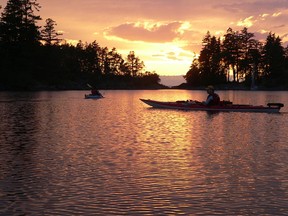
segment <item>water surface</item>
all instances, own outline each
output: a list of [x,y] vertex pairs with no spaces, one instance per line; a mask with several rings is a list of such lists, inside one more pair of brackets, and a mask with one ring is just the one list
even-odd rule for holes
[[166,90],[146,91],[101,91],[106,98],[97,100],[84,100],[85,91],[43,92],[30,93],[0,92],[0,112],[1,116],[0,129],[0,215],[223,215],[288,215],[288,96],[287,92],[243,91],[218,91],[221,98],[226,100],[230,99],[235,103],[264,104],[271,102],[280,102],[286,105],[279,114],[253,113],[237,113],[229,112],[210,113],[203,111],[188,111],[153,109],[142,103],[138,98],[147,98],[161,100],[184,100],[188,99],[205,100],[206,91]]

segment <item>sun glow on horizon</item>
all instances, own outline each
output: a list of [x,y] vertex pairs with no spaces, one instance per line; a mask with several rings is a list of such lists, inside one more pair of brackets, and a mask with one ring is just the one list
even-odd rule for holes
[[[287,27],[286,22],[288,15],[288,10],[287,5],[280,1],[265,1],[261,2],[261,7],[256,8],[254,3],[249,0],[242,1],[241,4],[229,0],[222,2],[208,1],[203,4],[203,2],[189,1],[168,1],[164,0],[150,1],[124,1],[120,3],[114,0],[102,1],[82,0],[80,5],[78,1],[72,1],[68,4],[64,1],[48,0],[37,0],[41,6],[41,10],[35,14],[40,15],[43,20],[38,23],[43,27],[45,19],[50,17],[57,23],[56,30],[60,29],[59,33],[63,33],[63,43],[75,45],[81,41],[84,43],[91,43],[95,41],[102,47],[106,47],[110,50],[116,48],[117,51],[125,60],[130,51],[134,51],[136,56],[142,60],[146,66],[145,70],[155,72],[160,75],[182,75],[187,73],[195,57],[199,56],[202,46],[202,41],[205,35],[208,31],[212,34],[222,39],[229,27],[236,31],[246,26],[250,32],[254,33],[259,41],[264,41],[267,34],[271,31],[280,36],[283,41],[283,47],[288,45]],[[2,13],[8,0],[0,0],[1,10]]]
[[108,35],[104,33],[104,37],[114,45],[118,47],[117,50],[125,60],[130,51],[134,51],[137,57],[144,62],[146,71],[155,72],[159,75],[181,75],[186,74],[193,60],[196,56],[195,52],[185,50],[183,47],[187,45],[185,41],[176,40],[168,43],[157,43],[141,41],[132,41],[119,37]]

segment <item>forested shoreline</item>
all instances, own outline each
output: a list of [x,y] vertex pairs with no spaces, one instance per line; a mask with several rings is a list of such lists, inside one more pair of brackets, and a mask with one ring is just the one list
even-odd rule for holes
[[[56,30],[57,22],[48,17],[43,27],[36,25],[42,18],[35,14],[40,11],[41,7],[36,0],[8,0],[7,4],[3,9],[0,19],[0,63],[1,67],[0,74],[0,90],[52,90],[87,89],[87,83],[101,89],[150,89],[169,88],[160,84],[160,76],[155,72],[145,71],[145,63],[131,50],[125,58],[114,48],[101,47],[96,41],[90,43],[79,41],[75,46],[62,39],[63,35]],[[202,41],[202,49],[198,58],[193,60],[191,66],[184,77],[187,82],[175,88],[197,89],[207,85],[215,85],[222,89],[245,88],[249,89],[257,86],[262,89],[288,89],[288,46],[284,49],[280,37],[270,32],[267,37],[265,42],[261,42],[255,39],[253,33],[248,32],[247,28],[237,32],[229,28],[221,40],[207,32]]]
[[228,29],[222,40],[213,36],[208,31],[202,42],[202,49],[199,58],[194,60],[188,72],[184,77],[187,83],[184,87],[193,88],[203,85],[204,86],[212,83],[225,89],[225,87],[230,88],[234,86],[237,88],[251,88],[283,90],[284,89],[288,89],[288,46],[284,48],[280,37],[270,32],[264,42],[260,42],[254,38],[254,34],[249,32],[247,28],[244,28],[240,31],[235,31],[231,28]]
[[43,19],[34,12],[39,12],[41,7],[36,0],[9,0],[1,15],[0,24],[0,60],[1,70],[0,89],[5,90],[54,90],[77,89],[83,89],[87,88],[87,83],[101,89],[154,89],[165,88],[165,86],[159,84],[160,80],[159,75],[154,72],[144,71],[145,67],[144,62],[131,50],[125,59],[117,51],[115,47],[110,50],[106,47],[102,47],[95,41],[91,43],[84,43],[79,41],[77,45],[70,44],[61,38],[62,35],[56,31],[56,22],[50,18],[46,18],[46,25],[42,27],[37,26],[37,21]]

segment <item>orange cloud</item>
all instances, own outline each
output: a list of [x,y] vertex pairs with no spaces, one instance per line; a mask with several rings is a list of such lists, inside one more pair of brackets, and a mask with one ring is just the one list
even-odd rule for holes
[[241,20],[237,22],[237,26],[241,26],[249,28],[250,27],[254,25],[252,24],[256,21],[253,20],[254,16],[249,16],[251,17],[246,18],[243,20]]
[[181,22],[171,22],[173,23],[163,24],[157,24],[159,23],[149,25],[144,23],[127,23],[114,27],[112,27],[105,32],[107,37],[116,37],[127,40],[134,41],[142,41],[156,43],[163,43],[170,42],[174,40],[179,37],[180,33],[179,34],[179,30],[182,24]]
[[[249,28],[249,32],[253,32],[257,39],[264,40],[270,31],[281,37],[285,45],[288,43],[287,38],[288,30],[287,26],[288,12],[287,0],[244,0],[240,1],[228,0],[214,1],[216,0],[203,0],[199,1],[185,0],[125,0],[121,1],[117,0],[71,0],[67,1],[51,0],[37,0],[42,7],[39,13],[35,13],[41,16],[44,21],[47,18],[51,18],[57,22],[57,30],[61,29],[64,33],[62,38],[66,38],[69,42],[74,43],[79,40],[86,42],[91,42],[95,40],[102,46],[106,46],[110,49],[115,46],[119,52],[125,56],[133,49],[139,57],[143,59],[149,70],[161,73],[186,73],[195,55],[199,54],[202,47],[202,40],[208,30],[213,36],[222,37],[230,26],[234,30],[239,30],[245,26]],[[0,0],[0,5],[5,6],[8,0]]]

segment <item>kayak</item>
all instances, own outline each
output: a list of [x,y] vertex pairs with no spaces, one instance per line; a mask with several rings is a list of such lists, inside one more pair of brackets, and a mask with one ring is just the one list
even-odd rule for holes
[[101,95],[95,95],[89,94],[85,94],[85,99],[96,99],[105,98]]
[[276,113],[280,111],[280,109],[285,105],[281,103],[268,103],[267,106],[259,105],[232,104],[234,103],[227,101],[221,101],[219,105],[217,105],[207,106],[200,102],[191,100],[184,101],[166,102],[159,101],[147,99],[140,99],[141,101],[150,106],[154,108],[175,109],[185,110],[206,111],[218,111],[239,112],[257,112]]

